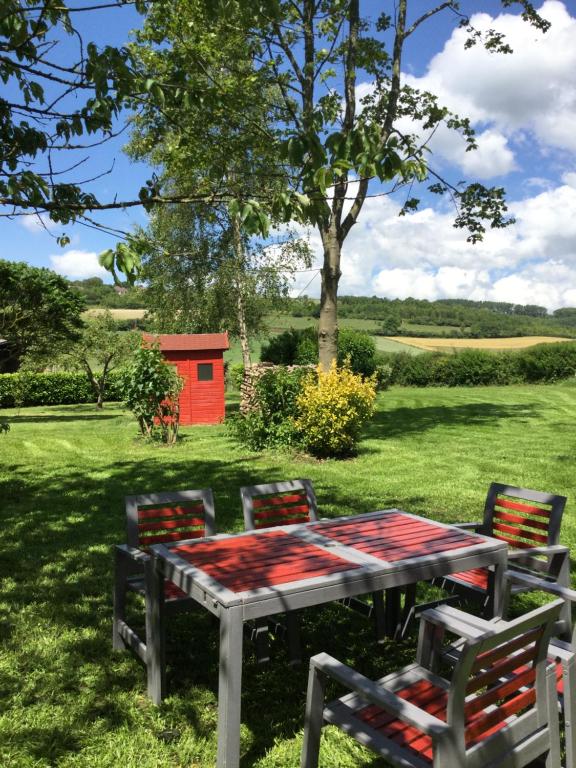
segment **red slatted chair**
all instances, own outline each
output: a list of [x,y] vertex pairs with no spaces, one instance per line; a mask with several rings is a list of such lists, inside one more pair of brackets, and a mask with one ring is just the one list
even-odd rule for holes
[[[567,497],[495,483],[491,483],[486,500],[483,523],[462,523],[459,527],[472,529],[481,534],[506,541],[509,545],[510,566],[567,585],[569,576],[569,559],[566,548],[559,545],[560,526]],[[492,607],[491,572],[487,569],[479,568],[445,577],[442,581],[442,587],[482,602],[486,615],[491,614]],[[526,591],[527,587],[510,583],[510,594]]]
[[[557,601],[513,621],[501,623],[496,630],[488,621],[484,628],[477,628],[444,612],[432,609],[421,614],[419,649],[437,633],[438,625],[463,637],[462,651],[449,677],[441,677],[423,665],[416,663],[374,682],[328,655],[322,654],[311,658],[301,768],[317,768],[322,725],[334,724],[394,765],[417,768],[482,768],[496,766],[520,768],[545,755],[547,768],[560,768],[560,743],[554,667],[547,664],[548,643],[563,602]],[[329,677],[352,692],[331,703],[324,705],[324,690]]]
[[316,497],[310,480],[302,479],[298,480],[242,487],[240,491],[245,525],[245,530],[251,530],[314,521],[318,520]]
[[565,609],[561,614],[562,618],[549,645],[548,660],[556,666],[557,687],[559,703],[563,716],[564,730],[565,734],[566,768],[576,768],[576,626],[572,620],[573,609],[576,605],[576,591],[567,587],[515,571],[507,571],[506,575],[513,585],[524,586],[532,590],[542,591],[564,599]]
[[[316,498],[311,481],[306,479],[241,487],[240,492],[246,531],[314,521],[318,519]],[[275,631],[280,634],[286,634],[291,663],[298,663],[301,658],[301,653],[298,624],[295,612],[289,612],[285,621],[279,620],[275,622]],[[251,635],[255,645],[256,653],[259,663],[270,659],[268,637],[270,628],[267,618],[255,621],[251,629]]]
[[[215,534],[215,516],[213,495],[211,489],[204,489],[133,496],[125,497],[127,524],[127,545],[116,545],[115,550],[115,566],[113,632],[113,647],[118,651],[129,647],[147,664],[148,629],[149,625],[148,615],[149,605],[146,599],[147,582],[150,572],[151,559],[148,553],[149,547],[155,544],[205,537]],[[145,597],[146,615],[146,642],[142,641],[135,630],[126,623],[126,597],[129,590]],[[190,608],[193,602],[173,583],[165,581],[165,604],[167,609]]]

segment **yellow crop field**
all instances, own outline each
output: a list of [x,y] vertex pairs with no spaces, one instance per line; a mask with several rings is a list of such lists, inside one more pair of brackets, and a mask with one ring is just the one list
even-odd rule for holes
[[503,350],[515,350],[524,349],[539,344],[565,342],[571,340],[560,337],[530,336],[523,337],[501,338],[461,339],[454,339],[433,337],[425,338],[399,337],[387,337],[394,341],[428,351],[454,351],[464,349]]
[[[119,320],[123,320],[140,319],[144,317],[145,311],[144,309],[132,309],[114,308],[109,310],[113,318]],[[87,310],[84,314],[89,317],[97,315],[106,311],[102,308],[92,308]]]

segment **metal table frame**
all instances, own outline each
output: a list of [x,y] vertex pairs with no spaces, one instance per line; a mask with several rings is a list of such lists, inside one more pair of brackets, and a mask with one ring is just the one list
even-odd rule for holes
[[[220,644],[218,700],[218,739],[217,768],[239,768],[243,623],[248,620],[327,603],[345,598],[406,585],[474,568],[493,566],[494,616],[501,616],[503,601],[503,576],[507,563],[507,548],[505,542],[466,532],[466,536],[476,540],[473,545],[389,562],[323,536],[321,522],[278,527],[273,530],[283,531],[355,565],[348,570],[281,584],[268,585],[244,592],[234,592],[178,554],[178,547],[196,545],[213,541],[270,534],[271,529],[265,529],[152,547],[152,566],[149,571],[150,641],[147,661],[148,675],[148,692],[154,703],[160,703],[165,692],[164,579],[169,579],[220,620]],[[392,509],[327,521],[326,525],[349,520],[359,524],[363,521],[381,520],[383,527],[392,513],[447,529],[451,533],[461,529]]]

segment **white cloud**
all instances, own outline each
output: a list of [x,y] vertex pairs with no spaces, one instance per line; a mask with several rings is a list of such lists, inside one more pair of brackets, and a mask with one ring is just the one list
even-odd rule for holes
[[50,255],[49,258],[54,271],[71,279],[83,279],[96,276],[103,278],[109,277],[109,273],[98,263],[98,253],[80,250],[69,250],[59,255]]
[[[386,197],[368,199],[343,248],[339,294],[376,295],[391,298],[405,298],[409,296],[431,300],[442,298],[464,298],[538,304],[551,308],[576,305],[576,174],[566,174],[564,184],[510,204],[511,213],[516,217],[516,224],[503,230],[488,230],[484,241],[473,246],[466,242],[466,233],[453,227],[453,211],[440,212],[430,208],[402,217],[398,216],[399,205]],[[311,275],[298,275],[294,291],[318,295],[319,279],[305,289]],[[322,249],[319,237],[313,231],[310,244],[316,256],[316,266],[321,267]]]
[[538,11],[552,23],[549,31],[544,35],[525,22],[517,15],[503,13],[494,18],[485,13],[473,14],[471,24],[482,30],[493,28],[504,33],[514,51],[512,55],[490,54],[480,44],[466,51],[463,45],[468,35],[465,29],[456,29],[441,51],[431,60],[426,75],[419,78],[407,75],[406,82],[416,88],[431,91],[439,96],[440,102],[462,116],[467,116],[477,125],[489,126],[491,132],[496,130],[499,141],[491,140],[495,152],[510,151],[502,142],[515,136],[518,131],[531,131],[541,145],[576,151],[576,82],[573,75],[576,70],[576,18],[571,17],[565,5],[557,0],[547,0]]
[[58,224],[50,219],[46,214],[29,214],[21,217],[20,222],[25,229],[32,233],[42,232],[48,230],[50,231],[56,228]]

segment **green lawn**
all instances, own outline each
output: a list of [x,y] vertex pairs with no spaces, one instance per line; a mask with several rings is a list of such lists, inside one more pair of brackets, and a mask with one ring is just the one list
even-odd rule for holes
[[[168,655],[169,699],[158,709],[147,701],[144,668],[129,654],[114,654],[111,649],[112,544],[124,541],[124,494],[207,486],[214,489],[219,530],[236,532],[242,528],[238,486],[283,478],[310,477],[315,485],[322,515],[333,516],[394,506],[444,521],[478,519],[489,482],[495,480],[561,493],[570,497],[561,533],[564,544],[575,545],[576,385],[571,382],[558,385],[467,389],[393,389],[379,396],[378,409],[354,460],[321,462],[275,453],[256,455],[236,447],[222,426],[183,429],[184,441],[173,449],[144,444],[136,437],[135,422],[116,405],[99,413],[89,405],[4,411],[12,420],[11,432],[0,436],[1,528],[0,595],[0,765],[7,768],[75,768],[80,766],[136,768],[198,768],[213,765],[216,743],[217,629],[206,612],[180,616],[170,623]],[[242,765],[263,768],[299,765],[307,667],[289,668],[283,645],[273,645],[273,662],[258,667],[247,648],[243,684]],[[375,646],[368,622],[337,605],[304,614],[302,639],[309,652],[325,650],[369,673],[380,675],[414,659],[415,639]],[[333,731],[323,740],[323,768],[383,765],[343,736]]]

